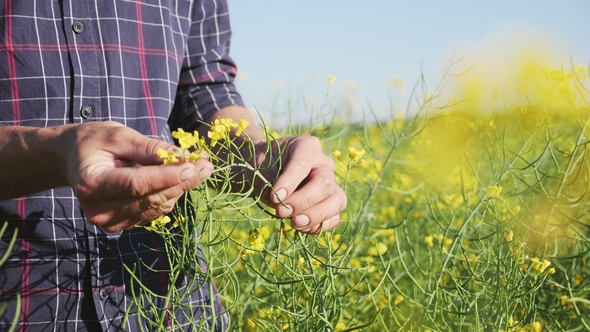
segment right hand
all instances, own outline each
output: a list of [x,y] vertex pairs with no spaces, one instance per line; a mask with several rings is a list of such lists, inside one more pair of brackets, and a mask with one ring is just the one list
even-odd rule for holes
[[88,222],[101,227],[109,232],[131,229],[137,225],[145,224],[172,211],[177,200],[187,191],[197,186],[213,173],[213,165],[207,160],[165,165],[156,155],[158,149],[171,150],[174,146],[165,142],[149,138],[132,129],[115,122],[96,122],[70,126],[61,137],[61,144],[64,148],[65,173],[68,181],[79,201]]

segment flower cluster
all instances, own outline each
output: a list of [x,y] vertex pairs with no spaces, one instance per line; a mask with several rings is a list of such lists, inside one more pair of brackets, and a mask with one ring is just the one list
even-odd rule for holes
[[235,133],[235,137],[241,136],[244,130],[250,123],[246,120],[242,119],[238,122],[228,118],[215,119],[206,135],[210,140],[208,146],[204,137],[200,137],[198,131],[190,132],[185,132],[181,127],[172,133],[172,137],[178,141],[180,148],[173,148],[170,152],[160,148],[157,152],[157,156],[162,159],[165,164],[181,162],[181,160],[191,162],[203,158],[203,151],[207,151],[214,146],[220,141],[228,138],[233,128],[236,128]]
[[237,137],[241,136],[243,131],[250,123],[242,118],[237,124],[234,120],[226,118],[213,120],[214,121],[208,134],[209,139],[210,137],[210,146],[214,147],[218,141],[228,138],[229,133],[231,132],[232,128],[237,128],[235,135]]
[[536,257],[532,257],[534,258],[530,258],[531,264],[529,265],[529,269],[532,270],[539,272],[537,273],[542,273],[546,270],[547,274],[552,274],[556,272],[554,268],[547,269],[551,264],[551,262],[547,260],[542,260],[542,261],[538,258]]
[[[365,150],[363,149],[358,150],[354,147],[350,146],[352,147],[349,147],[348,162],[349,167],[356,166],[357,166],[364,162],[364,160],[360,158],[365,154]],[[337,160],[344,163],[344,159],[343,159],[341,151],[337,150],[336,150],[332,152],[332,154]]]
[[499,198],[501,192],[503,188],[500,186],[492,186],[488,188],[487,192],[489,196],[491,199],[495,199]]

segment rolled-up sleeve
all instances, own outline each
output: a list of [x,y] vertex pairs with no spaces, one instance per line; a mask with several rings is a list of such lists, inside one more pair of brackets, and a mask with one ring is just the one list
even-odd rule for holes
[[193,130],[205,119],[224,107],[238,105],[243,106],[243,102],[234,85],[237,68],[229,53],[231,34],[227,0],[204,0],[195,2],[194,11],[185,51],[184,59],[174,106],[168,123],[172,130],[179,128],[187,130]]

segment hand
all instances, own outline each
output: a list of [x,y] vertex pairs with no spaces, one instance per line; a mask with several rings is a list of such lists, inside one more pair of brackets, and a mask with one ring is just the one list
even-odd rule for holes
[[[276,168],[264,172],[263,175],[268,179],[276,179],[273,185],[274,192],[270,190],[264,201],[275,209],[280,218],[291,218],[291,223],[294,228],[306,233],[316,233],[334,228],[340,222],[340,213],[346,207],[347,201],[346,195],[340,187],[336,185],[334,175],[334,164],[332,159],[324,154],[318,139],[311,136],[298,136],[277,139],[277,143],[284,150],[280,157],[282,166],[279,175]],[[261,153],[256,157],[258,165],[271,165],[270,154]],[[256,151],[266,151],[266,143],[257,143]],[[276,156],[278,151],[274,151],[272,156]]]
[[173,145],[157,140],[148,138],[134,130],[115,122],[85,123],[71,126],[60,138],[65,154],[65,169],[69,183],[80,202],[86,218],[90,223],[101,227],[108,232],[113,232],[130,229],[137,225],[145,224],[171,211],[177,201],[186,191],[195,187],[212,173],[213,165],[206,160],[201,160],[190,163],[164,164],[156,155],[157,150],[161,148],[167,150],[172,149]]

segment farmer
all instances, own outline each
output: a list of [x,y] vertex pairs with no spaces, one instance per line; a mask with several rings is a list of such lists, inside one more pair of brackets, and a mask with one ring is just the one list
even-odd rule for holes
[[[0,243],[0,256],[5,253],[11,236],[17,230],[18,238],[7,260],[0,269],[0,305],[8,304],[0,322],[0,330],[7,330],[16,310],[16,296],[21,296],[18,331],[139,330],[137,317],[125,293],[129,294],[130,276],[122,266],[137,266],[136,276],[156,294],[166,293],[167,274],[156,272],[166,259],[161,254],[148,249],[160,245],[160,237],[142,228],[135,228],[170,212],[181,195],[211,175],[214,166],[207,160],[163,165],[156,155],[158,149],[172,149],[171,129],[208,131],[199,121],[210,122],[218,118],[244,119],[253,122],[233,84],[236,68],[228,55],[230,35],[227,0],[137,1],[106,0],[102,1],[5,1],[1,8],[0,53],[0,226],[7,220],[8,228]],[[347,202],[343,191],[335,184],[331,159],[324,154],[317,140],[311,137],[286,137],[279,142],[287,147],[281,158],[284,166],[265,200],[281,217],[290,218],[293,227],[308,234],[335,227]],[[210,303],[209,285],[204,284],[191,298],[194,317],[207,316],[202,303]],[[262,134],[250,125],[246,131],[258,148],[257,160],[264,162]],[[208,325],[216,318],[216,330],[227,329],[227,317],[219,316],[204,323]],[[122,320],[129,307],[131,312],[124,326]],[[279,207],[277,195],[287,205]]]

